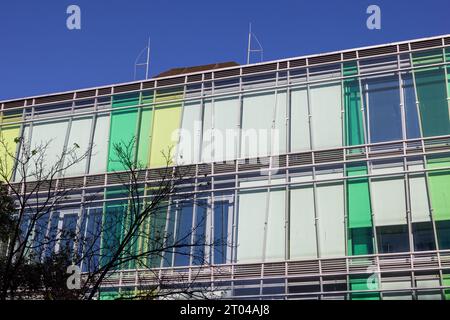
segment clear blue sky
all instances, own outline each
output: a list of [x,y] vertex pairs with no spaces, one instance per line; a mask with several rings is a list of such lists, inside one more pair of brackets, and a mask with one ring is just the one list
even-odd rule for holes
[[[380,0],[376,1],[356,0],[172,0],[27,0],[5,1],[0,3],[0,100],[123,82],[132,81],[134,60],[146,43],[148,35],[152,40],[152,57],[151,76],[172,67],[189,66],[232,60],[245,64],[248,23],[252,22],[254,31],[263,45],[265,60],[269,60],[337,50],[450,33],[450,0]],[[371,30],[366,29],[366,8],[371,4],[380,5],[382,14],[382,30]],[[66,28],[66,9],[71,3],[81,7],[82,30],[70,31]]]

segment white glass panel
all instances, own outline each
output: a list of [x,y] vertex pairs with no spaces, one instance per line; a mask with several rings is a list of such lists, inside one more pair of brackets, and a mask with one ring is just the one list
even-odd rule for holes
[[108,151],[109,131],[109,116],[99,116],[96,121],[96,125],[94,135],[93,143],[91,160],[90,165],[90,173],[102,173],[106,172],[107,156]]
[[[88,151],[89,147],[89,142],[91,130],[92,118],[86,118],[82,119],[74,119],[72,122],[67,146],[67,150],[73,150],[76,157],[75,159],[66,159],[65,165],[68,165],[70,160],[74,164],[66,170],[66,176],[75,175],[80,175],[85,173],[86,168],[86,164],[87,158],[85,157],[80,161],[76,161],[79,159]],[[80,147],[77,149],[73,148],[75,143]]]
[[[317,253],[316,236],[313,188],[312,186],[305,186],[292,189],[290,191],[290,259],[305,258],[317,258]],[[297,182],[295,177],[291,182]]]
[[[439,289],[435,289],[437,290],[417,291],[417,296],[418,300],[441,300],[442,298],[441,294],[439,293]],[[416,280],[417,286],[417,288],[435,288],[440,286],[440,282],[439,279],[432,279],[428,280]]]
[[179,145],[177,149],[177,164],[190,164],[197,163],[199,159],[200,137],[202,125],[201,122],[201,106],[200,102],[189,102],[184,105],[183,112],[183,116],[181,128],[180,133],[180,140]]
[[269,213],[267,227],[266,252],[266,261],[283,260],[285,256],[285,230],[284,226],[285,218],[285,190],[271,190],[269,194],[270,195],[269,204]]
[[341,86],[333,84],[331,85],[326,85],[311,87],[310,98],[311,106],[313,138],[313,149],[319,149],[330,148],[342,146],[341,96]]
[[45,152],[45,164],[47,169],[49,169],[57,163],[61,158],[66,137],[68,121],[59,121],[61,122],[43,123],[34,123],[32,130],[32,134],[31,147],[33,149],[37,147],[47,145]]
[[317,186],[317,203],[320,255],[322,257],[345,256],[345,240],[344,207],[344,189],[342,184],[332,183],[334,184],[325,184]]
[[[239,197],[238,227],[237,262],[261,262],[263,253],[263,245],[265,225],[267,190],[262,190],[260,191],[241,191]],[[245,187],[245,182],[240,185]]]
[[210,102],[206,102],[204,108],[203,142],[202,153],[202,161],[207,162],[216,161],[233,160],[237,158],[237,147],[239,139],[238,131],[239,115],[239,102],[238,98],[215,99],[214,103]]
[[241,157],[251,158],[254,157],[265,156],[269,154],[270,146],[271,129],[273,124],[275,101],[275,97],[274,93],[264,93],[245,96],[243,100],[242,130],[241,147]]
[[[383,292],[383,300],[412,300],[412,298],[411,294],[408,289],[411,289],[411,284],[410,280],[388,281],[383,279],[382,282],[382,289],[385,290],[401,290],[399,291],[389,291]],[[405,291],[400,291],[403,289]]]
[[[418,174],[416,175],[410,175],[409,178],[410,198],[411,206],[412,222],[426,222],[430,221],[430,213],[428,203],[426,184],[425,178],[423,174]],[[410,171],[423,169],[423,165],[413,165],[408,167]]]
[[[399,177],[394,178],[390,177],[384,178],[373,178],[371,184],[372,204],[375,217],[374,221],[377,226],[394,225],[406,224],[406,214],[405,193],[404,182],[403,178]],[[398,166],[397,167],[383,168],[373,168],[373,174],[380,174],[401,172],[402,168]]]
[[286,96],[287,98],[286,92],[278,92],[277,96],[277,100],[275,114],[275,129],[272,134],[272,138],[271,155],[277,155],[281,154],[286,153],[287,148],[286,147],[286,135],[287,129],[286,131],[287,126],[286,117],[287,119],[286,112]]
[[211,101],[204,102],[203,128],[203,132],[202,135],[203,139],[202,144],[202,153],[201,157],[203,162],[212,162],[213,158],[214,145],[213,138],[213,130],[212,132],[213,121],[212,117],[213,115],[213,111],[212,107],[213,105]]
[[291,152],[303,151],[311,149],[310,142],[310,128],[309,123],[308,106],[307,93],[306,89],[298,89],[291,91],[291,135]]
[[237,158],[237,149],[239,138],[239,132],[238,128],[239,118],[239,102],[238,98],[230,98],[226,99],[218,99],[214,101],[214,148],[215,152],[214,157],[214,161],[233,160]]

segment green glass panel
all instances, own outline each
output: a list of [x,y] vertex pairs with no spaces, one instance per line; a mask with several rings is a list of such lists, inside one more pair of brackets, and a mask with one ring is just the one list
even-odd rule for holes
[[180,92],[166,92],[158,92],[156,98],[156,103],[153,122],[154,122],[150,157],[150,167],[165,167],[173,162],[176,150],[175,149],[177,143],[176,130],[179,129],[182,109],[182,104],[181,100],[184,95]]
[[[443,286],[450,286],[450,274],[444,274],[443,277]],[[446,300],[450,300],[450,288],[444,290],[445,298]]]
[[[357,277],[350,277],[350,287],[352,291],[363,290],[377,290],[379,287],[377,279],[373,284],[373,280],[366,276],[359,276]],[[368,292],[366,293],[363,292],[359,293],[351,293],[351,300],[380,300],[380,296],[378,292]]]
[[121,200],[112,201],[112,199],[125,198],[128,196],[128,192],[119,186],[114,188],[109,188],[105,193],[105,199],[110,201],[105,202],[103,211],[102,226],[101,249],[101,265],[103,266],[112,260],[117,250],[118,245],[122,242],[124,222],[126,218],[127,201]]
[[[361,101],[359,81],[355,78],[344,79],[344,97],[345,117],[346,139],[346,146],[359,145],[364,143],[364,135],[363,122],[361,108]],[[357,67],[356,63],[346,63],[343,67],[343,72],[344,76],[357,75]]]
[[[126,94],[115,96],[113,98],[112,106],[113,110],[111,114],[110,137],[109,143],[108,164],[107,168],[108,172],[125,170],[124,166],[120,163],[114,149],[115,144],[129,145],[136,137],[137,109],[137,105],[139,104],[139,94],[133,93],[131,94]],[[114,108],[128,107],[129,106],[136,106],[132,108],[127,108],[115,111]]]
[[423,135],[426,137],[450,134],[450,123],[445,74],[445,69],[442,67],[425,67],[428,65],[443,62],[442,50],[433,50],[435,51],[422,52],[413,54],[413,61],[415,81],[421,119]]
[[141,113],[139,127],[139,135],[137,159],[139,167],[146,168],[149,166],[150,154],[150,148],[151,144],[153,111],[153,92],[143,92],[142,101],[143,107]]
[[[429,172],[429,187],[431,198],[434,219],[437,221],[450,220],[450,170],[441,170],[439,171],[435,171]],[[427,169],[433,169],[446,167],[450,167],[450,158],[429,158],[427,162]]]
[[435,222],[436,226],[437,235],[439,247],[440,250],[446,250],[450,249],[450,220],[446,220],[442,221],[437,221]]
[[349,251],[348,255],[366,255],[374,253],[373,247],[373,231],[371,227],[369,228],[353,228],[349,229],[348,248]]
[[118,298],[119,297],[119,293],[118,290],[110,290],[106,291],[103,291],[99,293],[99,299],[102,300],[114,300]]
[[109,290],[100,292],[99,296],[100,300],[129,300],[136,299],[137,297],[138,292],[144,293],[144,291],[139,291],[132,288],[123,288],[121,289],[110,289]]
[[[369,191],[368,178],[366,177],[361,177],[359,178],[354,178],[348,179],[347,186],[347,202],[348,214],[349,228],[372,227],[371,211],[371,207]],[[367,169],[365,165],[359,166],[349,166],[347,169],[347,177],[353,177],[367,175]]]

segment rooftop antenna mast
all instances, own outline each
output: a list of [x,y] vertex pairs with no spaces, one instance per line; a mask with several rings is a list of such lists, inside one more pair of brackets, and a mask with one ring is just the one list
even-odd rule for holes
[[[147,80],[149,76],[150,56],[150,36],[148,39],[148,44],[140,53],[137,57],[135,61],[134,70],[134,80],[136,80],[137,75],[137,71],[138,67],[146,66],[145,67],[145,79]],[[144,62],[139,63],[139,61],[144,54],[146,54],[146,61]]]
[[[256,36],[252,31],[252,25],[253,24],[249,23],[248,43],[247,54],[247,64],[251,63],[250,62],[250,59],[251,53],[255,53],[259,52],[260,54],[260,62],[264,61],[263,60],[263,48],[260,42]],[[258,46],[258,48],[256,49],[252,49],[252,40],[253,38],[256,42]]]

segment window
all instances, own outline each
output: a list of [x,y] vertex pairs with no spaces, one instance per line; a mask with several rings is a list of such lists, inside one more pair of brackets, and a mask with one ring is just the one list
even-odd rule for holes
[[[290,259],[307,258],[317,258],[316,228],[315,221],[315,212],[313,186],[311,185],[301,185],[303,186],[293,187],[290,190],[290,242]],[[293,182],[298,182],[302,180],[302,178],[294,177],[290,180]]]
[[279,154],[286,151],[286,92],[280,92],[276,94],[273,92],[266,92],[262,93],[254,94],[244,96],[243,101],[241,157],[250,158],[266,156],[272,154]]
[[184,104],[180,136],[180,140],[177,153],[177,164],[191,164],[199,162],[200,142],[202,126],[201,117],[201,106],[200,102],[197,101],[193,102],[188,102]]
[[[345,245],[345,229],[344,206],[344,191],[342,182],[332,182],[330,183],[322,183],[317,186],[317,205],[318,227],[320,253],[320,257],[328,257],[343,256],[346,254]],[[323,177],[325,179],[334,174],[324,174]]]
[[420,223],[413,223],[412,227],[413,231],[414,249],[416,251],[430,251],[436,249],[433,230],[431,222],[424,222]]
[[156,98],[156,104],[154,114],[154,121],[150,160],[150,167],[165,167],[172,162],[176,154],[176,146],[179,138],[177,134],[180,124],[182,108],[182,103],[179,101],[175,101],[183,98],[183,94],[180,92],[158,92]]
[[98,115],[96,119],[91,158],[90,163],[90,168],[89,173],[93,174],[98,173],[102,173],[106,172],[107,165],[108,151],[108,144],[104,142],[109,140],[109,115]]
[[73,150],[76,157],[76,159],[83,159],[80,161],[74,161],[69,158],[71,157],[66,157],[65,162],[65,166],[72,164],[65,172],[66,176],[73,175],[83,175],[86,171],[86,163],[87,159],[85,156],[89,149],[90,145],[90,139],[92,120],[91,118],[78,118],[72,120],[67,146],[67,150],[69,151]]
[[239,99],[236,97],[228,97],[206,102],[204,108],[203,142],[202,153],[202,161],[206,162],[210,162],[214,161],[219,162],[229,160],[233,160],[237,157],[237,153],[239,141],[238,129],[239,119]]
[[377,233],[378,249],[379,253],[410,252],[409,243],[407,225],[398,225],[396,226],[389,226],[377,227]]
[[[125,148],[133,142],[133,148],[136,148],[136,142],[137,107],[130,108],[130,106],[135,106],[139,104],[139,94],[126,94],[113,97],[111,117],[109,143],[108,172],[126,170],[123,164],[119,160],[118,156],[116,153],[115,146],[119,145]],[[117,108],[122,108],[124,109],[113,110]]]
[[406,135],[408,139],[421,138],[419,119],[418,115],[418,111],[416,103],[416,96],[413,77],[411,73],[402,74],[403,88],[403,93],[405,113],[406,131]]
[[[241,190],[239,193],[239,205],[238,228],[237,261],[238,262],[261,262],[262,260],[264,238],[267,197],[267,189],[260,190]],[[250,183],[241,183],[241,187],[245,186]]]
[[365,79],[362,83],[363,87],[363,94],[365,98],[366,110],[366,115],[369,129],[370,143],[375,143],[394,140],[398,140],[402,139],[402,126],[400,104],[400,97],[399,80],[397,75]]
[[306,88],[296,88],[291,91],[291,114],[290,118],[291,124],[290,123],[291,133],[291,152],[306,151],[311,149],[310,140],[310,131],[309,118],[308,103],[307,92]]
[[449,113],[447,99],[447,92],[445,75],[445,71],[443,67],[434,67],[422,68],[428,64],[443,63],[442,50],[438,50],[415,53],[413,55],[414,74],[419,105],[423,136],[426,137],[442,135],[446,135],[450,133],[450,128]]
[[339,147],[343,145],[342,136],[341,96],[341,88],[340,84],[328,84],[326,85],[314,86],[310,88],[310,98],[312,121],[311,125],[313,141],[312,146],[313,149],[324,149],[328,148]]

